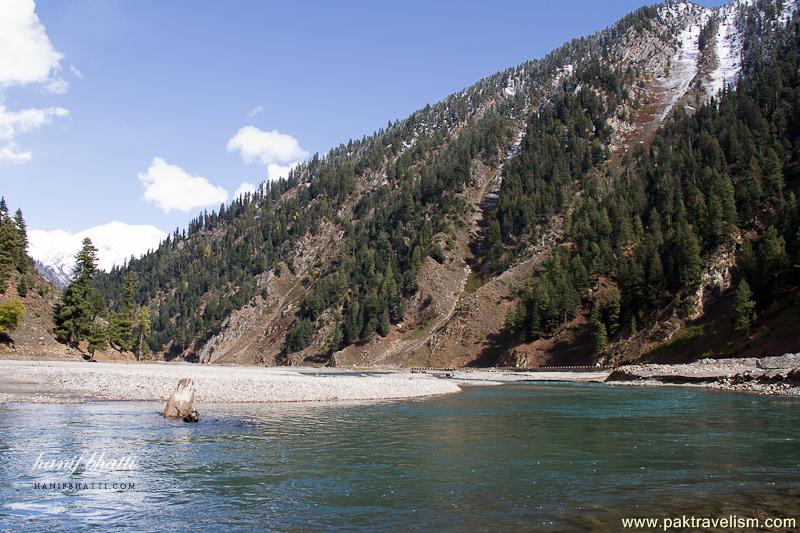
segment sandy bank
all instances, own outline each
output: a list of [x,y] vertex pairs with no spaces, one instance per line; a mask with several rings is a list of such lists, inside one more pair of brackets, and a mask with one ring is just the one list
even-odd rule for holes
[[481,370],[464,369],[448,372],[448,378],[462,385],[497,385],[506,383],[524,381],[528,382],[551,381],[582,382],[604,382],[608,377],[611,371],[581,372],[559,371],[529,371],[519,372],[504,370],[481,369]]
[[186,377],[194,379],[198,393],[197,400],[201,403],[257,403],[350,400],[396,399],[460,392],[456,383],[427,375],[406,373],[374,374],[332,370],[255,367],[204,366],[189,364],[131,364],[52,361],[22,361],[0,360],[0,403],[24,402],[68,403],[77,401],[112,400],[165,401],[174,390],[179,379]]

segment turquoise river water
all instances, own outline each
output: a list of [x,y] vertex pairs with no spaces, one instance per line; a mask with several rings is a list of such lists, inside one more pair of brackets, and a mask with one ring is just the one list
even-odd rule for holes
[[[620,530],[620,518],[651,516],[800,516],[800,399],[764,397],[687,388],[610,386],[597,384],[519,384],[490,387],[465,387],[464,393],[411,401],[201,406],[201,421],[194,425],[161,418],[156,404],[116,402],[64,405],[0,404],[0,531],[101,528],[143,531],[178,530],[416,530],[457,531],[506,530]],[[47,459],[67,459],[89,452],[105,452],[105,459],[135,457],[126,470],[78,468],[73,472],[40,468]]]

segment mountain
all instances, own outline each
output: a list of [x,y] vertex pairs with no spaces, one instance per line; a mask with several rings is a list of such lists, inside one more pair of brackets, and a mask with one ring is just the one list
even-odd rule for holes
[[18,210],[11,216],[5,196],[0,201],[0,357],[68,357],[72,355],[70,349],[56,341],[53,331],[53,321],[52,310],[58,299],[58,295],[50,283],[40,276],[33,267],[33,261],[26,252],[27,242],[27,230],[22,211]]
[[88,237],[98,249],[98,268],[107,272],[116,266],[122,266],[132,257],[137,257],[157,247],[167,237],[166,233],[151,225],[130,225],[115,221],[107,224],[98,226],[73,234],[60,230],[45,231],[41,230],[33,230],[29,232],[29,253],[36,263],[36,267],[44,277],[60,287],[64,287],[69,282],[75,262],[75,255],[79,249],[84,238]]
[[800,256],[798,56],[798,20],[795,1],[741,0],[712,10],[687,2],[669,2],[633,12],[608,29],[568,43],[543,58],[504,70],[359,140],[352,140],[293,169],[288,179],[269,183],[216,212],[204,213],[151,252],[95,280],[112,308],[120,306],[126,274],[137,273],[136,301],[153,316],[149,347],[161,357],[224,363],[447,366],[486,365],[525,367],[565,364],[615,364],[644,359],[671,361],[718,355],[745,355],[800,346],[796,331]]

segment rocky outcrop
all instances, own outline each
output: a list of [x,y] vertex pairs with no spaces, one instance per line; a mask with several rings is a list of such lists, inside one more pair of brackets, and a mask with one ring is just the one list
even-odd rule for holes
[[741,242],[741,236],[737,235],[734,243],[724,245],[719,247],[708,261],[698,287],[690,297],[692,311],[688,318],[694,320],[702,316],[706,308],[712,303],[717,300],[724,291],[731,287],[732,279],[732,273],[736,264],[736,253],[737,247]]

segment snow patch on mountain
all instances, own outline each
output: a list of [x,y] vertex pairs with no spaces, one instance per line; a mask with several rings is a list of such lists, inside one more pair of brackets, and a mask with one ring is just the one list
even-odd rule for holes
[[96,226],[74,234],[61,230],[30,230],[29,235],[29,255],[37,262],[37,266],[43,275],[58,285],[63,286],[69,282],[75,263],[75,256],[81,247],[83,239],[89,237],[98,251],[98,269],[109,272],[114,266],[122,266],[132,257],[138,257],[155,248],[167,237],[167,233],[151,225],[131,225],[115,221],[104,225]]
[[737,4],[732,4],[720,8],[715,50],[717,67],[710,73],[709,92],[711,96],[715,95],[726,86],[735,84],[739,76],[741,65],[742,36],[736,25],[736,18],[738,10]]
[[669,72],[663,81],[663,85],[668,95],[668,99],[659,119],[664,120],[672,111],[678,101],[688,90],[691,83],[697,75],[698,67],[698,59],[700,55],[699,44],[699,37],[701,29],[708,14],[704,12],[699,20],[693,17],[689,19],[688,25],[682,29],[678,36],[678,48],[670,63]]
[[788,23],[797,7],[796,0],[787,0],[784,4],[783,9],[780,15],[778,20],[780,24],[784,26]]

